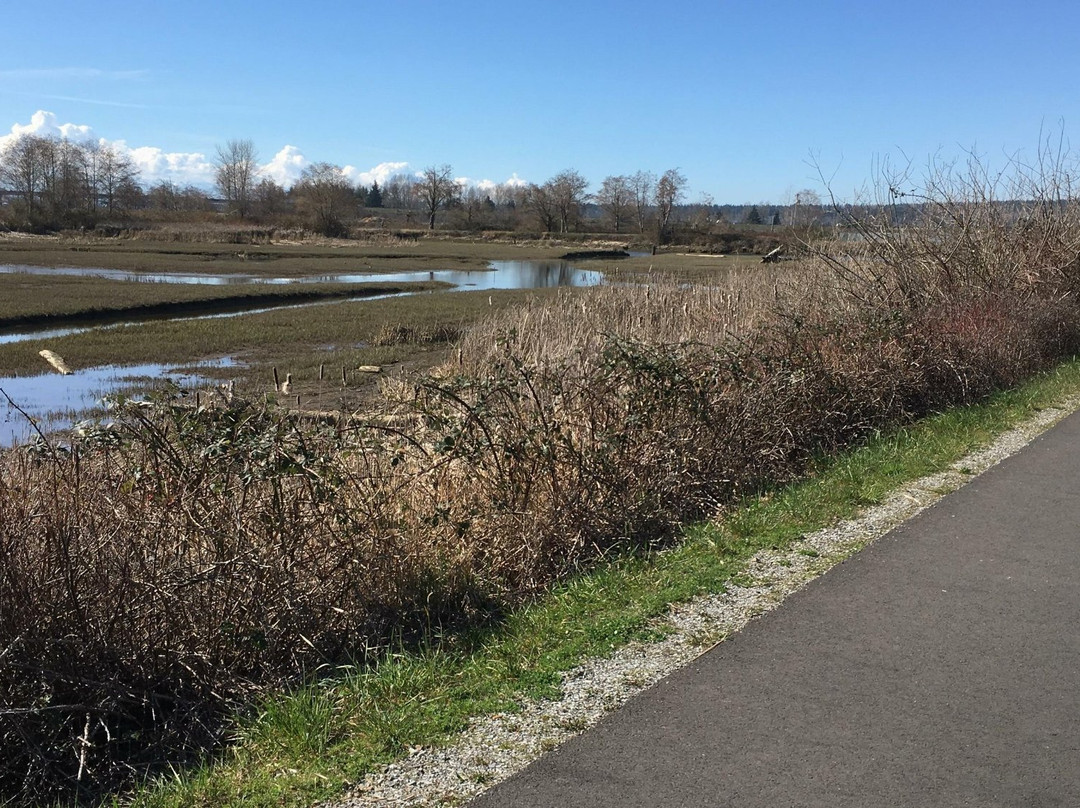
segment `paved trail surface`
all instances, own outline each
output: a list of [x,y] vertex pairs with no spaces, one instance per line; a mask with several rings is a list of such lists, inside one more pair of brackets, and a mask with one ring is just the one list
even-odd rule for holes
[[1078,414],[792,596],[775,610],[639,696],[597,725],[470,803],[475,808],[734,806],[741,808],[880,806],[1080,806],[1080,418]]

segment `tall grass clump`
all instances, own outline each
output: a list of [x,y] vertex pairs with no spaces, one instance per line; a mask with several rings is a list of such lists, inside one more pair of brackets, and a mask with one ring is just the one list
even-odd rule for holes
[[92,793],[221,741],[221,712],[271,683],[314,671],[326,660],[340,657],[354,638],[382,633],[379,610],[359,605],[377,588],[384,603],[403,576],[393,535],[381,536],[378,548],[360,546],[379,531],[349,531],[350,506],[340,495],[339,439],[332,431],[300,427],[297,422],[265,409],[239,404],[209,411],[164,403],[156,407],[124,405],[113,427],[88,432],[65,451],[47,446],[4,453],[0,481],[0,704],[0,779],[6,795],[20,795],[29,802],[62,795]]
[[[228,742],[228,715],[253,704],[270,689],[308,681],[343,664],[362,663],[390,641],[437,640],[541,592],[554,582],[614,554],[659,546],[674,539],[681,523],[707,517],[813,469],[816,460],[886,429],[1008,387],[1076,352],[1080,337],[1076,298],[1080,260],[1080,210],[1056,173],[1018,167],[1008,181],[939,171],[914,198],[847,211],[836,240],[810,245],[810,259],[735,273],[708,287],[665,282],[579,291],[499,315],[464,336],[452,361],[419,379],[386,381],[383,410],[331,424],[236,400],[195,408],[178,401],[119,407],[114,425],[75,435],[67,448],[42,443],[0,455],[0,786],[5,796],[26,802],[94,796]],[[413,339],[406,326],[386,339]]]

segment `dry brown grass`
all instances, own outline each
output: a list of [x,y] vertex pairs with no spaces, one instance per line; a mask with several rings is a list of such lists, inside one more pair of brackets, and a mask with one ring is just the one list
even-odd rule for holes
[[397,323],[384,325],[375,336],[372,341],[373,345],[382,347],[400,345],[427,345],[445,343],[451,343],[461,338],[464,332],[464,326],[438,322],[421,325],[414,325]]
[[[454,361],[420,380],[386,382],[386,410],[360,423],[318,425],[238,401],[215,408],[127,406],[116,428],[90,431],[67,453],[48,445],[0,456],[0,700],[0,777],[5,793],[30,800],[115,786],[125,773],[137,773],[221,742],[222,716],[269,687],[310,676],[410,632],[436,634],[498,611],[609,555],[669,541],[679,526],[804,473],[818,457],[935,410],[971,401],[1044,369],[1080,347],[1075,244],[1080,235],[1075,205],[1035,207],[1010,224],[997,206],[976,199],[950,202],[951,227],[930,208],[925,224],[860,223],[870,233],[856,251],[822,246],[817,260],[737,272],[706,288],[659,281],[646,287],[607,287],[501,315],[466,336]],[[415,339],[404,326],[386,339]],[[1017,229],[1042,234],[1033,246]],[[981,233],[975,259],[966,244]]]

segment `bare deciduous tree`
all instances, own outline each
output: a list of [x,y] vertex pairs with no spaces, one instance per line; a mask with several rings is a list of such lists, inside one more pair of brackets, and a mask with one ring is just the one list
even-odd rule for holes
[[178,186],[170,180],[161,180],[149,189],[146,196],[147,201],[151,208],[172,213],[181,212],[204,212],[213,210],[212,202],[204,191],[196,187],[190,185],[183,187]]
[[11,142],[0,155],[0,182],[17,196],[16,216],[22,218],[25,225],[35,228],[86,226],[95,222],[102,206],[112,212],[138,196],[138,173],[131,159],[113,146],[94,142],[74,143],[65,139],[26,134]]
[[678,169],[670,169],[665,172],[657,183],[654,197],[657,217],[657,243],[665,243],[670,236],[670,232],[674,210],[684,193],[687,180]]
[[46,139],[41,154],[45,171],[42,197],[50,218],[54,223],[73,224],[85,224],[88,204],[92,191],[87,181],[86,165],[82,148],[65,139]]
[[714,197],[706,193],[702,193],[698,201],[692,205],[688,206],[689,220],[689,226],[693,232],[700,234],[707,234],[717,220]]
[[640,233],[644,234],[648,222],[649,212],[653,197],[653,191],[656,181],[655,175],[646,171],[638,171],[628,179],[632,196],[632,204],[636,223]]
[[268,217],[283,213],[288,209],[288,194],[284,187],[271,178],[265,177],[254,186],[252,200],[255,214],[262,217]]
[[791,215],[791,225],[796,226],[807,226],[813,224],[821,216],[823,209],[821,197],[814,189],[804,188],[795,194]]
[[549,182],[542,185],[533,184],[529,186],[524,200],[527,207],[536,217],[541,228],[546,232],[553,232],[559,219],[558,218]]
[[454,208],[454,215],[455,227],[467,230],[477,230],[486,228],[490,226],[496,206],[487,189],[471,186],[461,190],[458,201]]
[[407,174],[395,174],[385,181],[382,188],[383,206],[389,208],[407,210],[412,210],[418,208],[418,200],[416,191],[417,181],[415,177]]
[[333,237],[344,235],[348,232],[343,218],[350,208],[355,208],[355,199],[352,186],[339,166],[324,162],[318,162],[304,169],[300,180],[292,189],[298,206],[309,218],[313,229],[320,234]]
[[8,145],[0,156],[0,183],[21,198],[26,208],[29,220],[33,220],[37,211],[38,199],[44,180],[44,170],[40,158],[40,152],[44,139],[33,135],[23,135]]
[[95,195],[94,205],[104,207],[110,214],[128,209],[138,195],[138,170],[130,157],[109,144],[103,143],[90,143],[85,146],[85,161],[89,183]]
[[577,221],[580,214],[580,207],[586,197],[584,193],[588,185],[587,180],[575,170],[568,169],[559,173],[545,184],[558,219],[560,232],[568,232]]
[[428,217],[428,225],[430,230],[434,229],[438,209],[445,207],[456,198],[460,190],[459,186],[453,179],[451,166],[446,164],[436,167],[432,166],[425,169],[418,185],[419,198]]
[[229,140],[224,147],[218,146],[215,177],[216,185],[219,192],[228,203],[230,210],[245,218],[250,212],[258,169],[257,155],[253,142],[247,138],[242,140]]
[[524,192],[528,187],[517,184],[502,183],[492,188],[489,192],[493,202],[498,206],[517,205],[521,203],[524,198]]
[[610,176],[604,179],[598,192],[595,197],[597,203],[604,212],[610,216],[616,233],[620,233],[622,224],[633,209],[634,194],[629,178],[621,176]]

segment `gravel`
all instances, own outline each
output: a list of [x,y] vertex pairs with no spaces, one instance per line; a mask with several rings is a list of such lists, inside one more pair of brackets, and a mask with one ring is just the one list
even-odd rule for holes
[[746,625],[750,620],[775,608],[784,598],[867,544],[881,536],[1016,451],[1080,406],[1080,398],[1040,411],[1036,417],[997,438],[992,445],[959,461],[946,471],[917,480],[892,493],[887,500],[852,519],[808,535],[789,550],[758,552],[750,561],[743,577],[749,586],[730,586],[722,593],[671,606],[668,614],[658,622],[667,630],[661,641],[626,645],[609,657],[589,659],[563,675],[561,700],[523,700],[519,712],[494,714],[475,719],[463,733],[446,746],[414,748],[405,758],[374,771],[344,797],[322,808],[359,808],[363,806],[458,806],[518,771],[564,741],[596,724],[603,716]]

